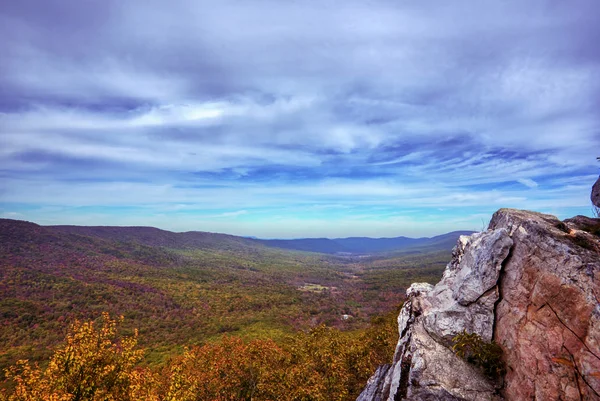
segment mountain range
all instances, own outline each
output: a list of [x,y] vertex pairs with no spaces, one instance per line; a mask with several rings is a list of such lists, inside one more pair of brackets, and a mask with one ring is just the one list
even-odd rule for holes
[[273,248],[330,254],[347,254],[358,255],[415,250],[421,249],[434,250],[452,249],[460,235],[470,235],[472,231],[456,231],[432,237],[412,238],[402,236],[389,238],[352,237],[331,239],[327,238],[275,239],[263,239],[197,231],[177,233],[150,227],[89,226],[58,225],[45,227],[54,231],[120,241],[135,243],[148,246],[155,246],[177,249],[243,249],[260,245]]
[[268,246],[286,249],[334,254],[368,254],[412,250],[416,250],[422,248],[426,248],[431,250],[438,249],[451,249],[456,243],[457,238],[461,235],[469,235],[473,232],[467,231],[455,231],[449,233],[433,237],[411,238],[402,236],[389,238],[353,237],[329,239],[327,238],[312,238],[285,240],[258,240],[262,243]]

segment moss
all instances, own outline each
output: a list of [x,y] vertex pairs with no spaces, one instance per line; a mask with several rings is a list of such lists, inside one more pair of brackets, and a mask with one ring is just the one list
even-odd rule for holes
[[455,353],[460,357],[468,362],[478,366],[489,378],[496,379],[500,377],[504,374],[505,370],[502,358],[502,348],[494,342],[486,342],[477,333],[468,333],[464,330],[453,338],[454,344],[452,348]]

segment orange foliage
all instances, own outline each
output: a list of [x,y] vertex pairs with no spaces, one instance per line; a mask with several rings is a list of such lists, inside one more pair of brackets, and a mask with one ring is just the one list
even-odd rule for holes
[[136,367],[144,354],[137,346],[137,335],[121,338],[115,336],[119,321],[103,314],[99,328],[92,322],[76,322],[71,328],[64,345],[58,348],[45,369],[30,365],[26,360],[7,370],[7,376],[14,389],[8,394],[0,395],[0,399],[10,401],[108,401],[119,400],[180,401],[286,400],[301,401],[350,400],[356,397],[377,365],[384,362],[380,355],[390,356],[395,342],[394,324],[379,324],[370,331],[359,333],[346,333],[323,326],[291,337],[282,345],[269,339],[246,342],[239,338],[225,336],[219,342],[191,348],[159,370]]
[[94,322],[75,322],[66,338],[66,344],[57,349],[46,368],[42,369],[37,366],[30,366],[27,360],[21,361],[15,366],[7,371],[7,379],[14,381],[15,391],[6,398],[10,401],[74,400],[125,400],[133,399],[130,395],[131,372],[143,355],[143,351],[136,349],[137,341],[137,333],[133,336],[120,339],[116,337],[117,321],[103,313],[100,327],[96,328]]

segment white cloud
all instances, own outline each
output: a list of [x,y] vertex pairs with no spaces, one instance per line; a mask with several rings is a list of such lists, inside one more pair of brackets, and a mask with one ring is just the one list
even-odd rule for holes
[[238,210],[240,211],[226,212],[220,214],[208,216],[210,218],[236,218],[240,216],[248,214],[248,211],[244,210]]
[[521,178],[516,180],[518,181],[518,182],[528,187],[529,188],[536,188],[538,187],[538,183],[531,179],[527,178]]
[[[327,209],[336,212],[379,206],[404,209],[428,207],[449,209],[510,206],[547,209],[555,205],[588,205],[589,177],[597,173],[596,152],[600,146],[598,104],[600,89],[600,57],[596,44],[600,31],[596,19],[598,4],[584,0],[551,6],[513,0],[484,4],[460,1],[450,4],[346,1],[342,4],[325,2],[228,1],[211,2],[183,0],[168,3],[108,0],[100,3],[47,4],[62,11],[52,14],[2,3],[0,26],[6,40],[0,74],[0,153],[2,202],[43,203],[70,207],[100,205],[154,206],[167,214],[199,210],[232,210],[221,215],[222,225],[254,207]],[[61,22],[49,15],[65,15]]]

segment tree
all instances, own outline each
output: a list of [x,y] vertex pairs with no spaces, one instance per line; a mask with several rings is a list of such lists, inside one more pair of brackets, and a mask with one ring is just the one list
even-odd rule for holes
[[247,342],[235,337],[224,337],[219,343],[209,344],[187,350],[182,357],[170,365],[165,375],[167,382],[164,386],[164,399],[168,401],[233,400],[269,400],[280,399],[285,392],[285,387],[288,382],[285,377],[289,362],[289,355],[271,340],[256,340]]
[[117,321],[104,312],[97,328],[95,322],[75,322],[70,329],[65,344],[56,350],[48,365],[45,369],[30,365],[27,360],[22,360],[7,371],[7,378],[14,382],[14,392],[6,399],[10,401],[61,401],[130,400],[132,390],[136,390],[132,382],[134,366],[142,359],[143,351],[137,348],[137,332],[131,337],[117,338],[117,324],[122,321],[122,317]]

